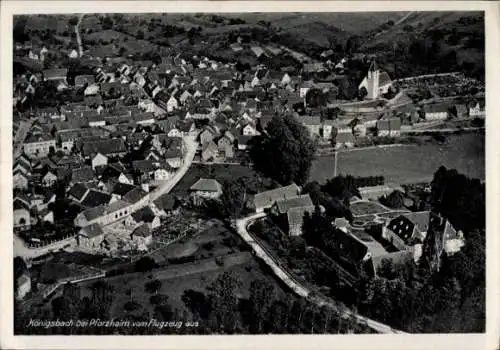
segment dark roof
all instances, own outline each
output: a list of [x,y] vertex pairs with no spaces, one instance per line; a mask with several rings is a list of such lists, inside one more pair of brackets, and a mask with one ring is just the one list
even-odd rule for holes
[[161,210],[168,210],[166,211],[172,210],[175,208],[176,200],[174,196],[168,193],[156,199],[153,203]]
[[425,112],[428,113],[437,113],[448,112],[449,110],[449,106],[446,104],[433,104],[429,105],[426,105],[424,108]]
[[86,207],[95,207],[100,205],[104,205],[108,204],[111,199],[111,195],[98,191],[92,189],[89,192],[85,197],[83,201],[82,200],[82,205]]
[[95,174],[92,168],[88,166],[84,167],[78,168],[77,169],[73,169],[71,175],[71,181],[76,182],[85,182],[93,180],[95,178]]
[[95,223],[90,225],[89,225],[80,229],[79,234],[82,235],[83,235],[89,238],[97,237],[98,236],[103,235],[104,231],[103,233],[102,227],[99,224]]
[[127,184],[121,183],[122,182],[117,182],[113,187],[112,192],[113,194],[117,194],[118,195],[123,196],[134,189],[135,189],[135,186]]
[[132,162],[132,166],[135,171],[139,171],[141,173],[147,173],[151,172],[155,170],[155,167],[153,161],[147,160],[137,160]]
[[151,235],[152,234],[150,229],[148,225],[145,223],[136,228],[132,233],[132,236],[136,236],[147,237]]
[[291,209],[294,208],[305,207],[309,207],[313,206],[313,204],[309,195],[310,194],[305,194],[307,195],[300,195],[295,197],[289,198],[282,200],[276,202],[277,209],[280,214],[283,214],[287,212]]
[[82,151],[85,156],[89,156],[95,153],[100,153],[104,155],[107,155],[115,153],[122,153],[127,151],[126,147],[123,139],[108,139],[106,140],[97,140],[90,142],[85,142],[82,147]]
[[69,189],[68,194],[81,201],[83,197],[88,190],[87,187],[80,183],[77,183],[74,185]]
[[140,209],[136,211],[132,214],[133,219],[137,222],[143,222],[150,223],[154,220],[156,216],[152,210],[149,206]]
[[123,199],[132,204],[137,202],[147,195],[147,192],[146,192],[139,187],[135,187],[134,189],[130,191],[125,195],[124,194]]

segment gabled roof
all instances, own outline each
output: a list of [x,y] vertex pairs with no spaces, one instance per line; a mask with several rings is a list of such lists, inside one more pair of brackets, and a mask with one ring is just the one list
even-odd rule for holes
[[310,204],[312,205],[293,207],[286,211],[287,217],[288,222],[290,226],[295,225],[301,225],[303,221],[303,218],[306,212],[310,213],[314,212],[314,205]]
[[109,203],[111,199],[111,195],[92,189],[91,189],[85,197],[81,204],[86,207],[95,207],[101,205],[105,205]]
[[136,187],[123,196],[123,199],[130,203],[134,204],[146,196],[148,193],[143,190],[139,187]]
[[126,147],[123,139],[115,139],[97,140],[90,142],[85,142],[82,147],[82,151],[85,156],[89,156],[95,153],[100,153],[104,155],[109,155],[109,154],[126,152]]
[[94,223],[92,224],[87,226],[80,229],[79,234],[84,236],[88,238],[91,238],[103,235],[104,233],[100,224]]
[[84,166],[86,167],[76,168],[78,169],[73,169],[71,175],[71,181],[74,182],[87,182],[92,180],[95,178],[95,174],[92,168],[88,166]]
[[76,183],[69,189],[68,194],[72,196],[78,200],[81,201],[86,193],[87,193],[88,189],[87,187],[80,183]]
[[286,186],[271,190],[255,194],[254,199],[255,208],[271,206],[277,201],[292,198],[298,196],[300,192],[300,188],[296,184],[292,183],[291,185]]
[[131,214],[133,218],[137,223],[141,222],[150,223],[154,220],[156,216],[153,211],[149,206],[144,207],[138,210]]
[[135,171],[139,171],[141,173],[147,173],[151,172],[155,170],[154,162],[150,160],[137,160],[132,162],[132,166]]
[[277,201],[276,204],[277,209],[279,214],[283,214],[287,212],[291,209],[293,208],[304,207],[309,207],[313,206],[313,204],[309,195],[310,194],[305,194],[307,195],[301,195]]
[[123,196],[134,189],[135,189],[135,186],[119,182],[116,182],[113,187],[112,189],[112,193],[121,196]]
[[192,191],[199,191],[216,192],[220,192],[222,191],[222,187],[219,182],[218,182],[214,179],[210,179],[200,178],[196,183],[191,186],[189,190]]

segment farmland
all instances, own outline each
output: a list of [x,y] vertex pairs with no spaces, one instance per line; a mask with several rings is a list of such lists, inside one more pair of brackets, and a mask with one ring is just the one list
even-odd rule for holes
[[[485,179],[485,139],[484,134],[479,134],[452,135],[448,136],[443,144],[438,144],[434,142],[426,142],[421,145],[409,145],[398,147],[358,150],[351,152],[342,152],[337,154],[338,160],[338,174],[347,174],[355,176],[384,176],[386,183],[392,183],[401,184],[431,181],[436,170],[442,165],[448,168],[455,169],[459,172],[473,178]],[[331,155],[317,158],[313,163],[310,176],[311,181],[315,180],[321,183],[334,176],[334,159]]]

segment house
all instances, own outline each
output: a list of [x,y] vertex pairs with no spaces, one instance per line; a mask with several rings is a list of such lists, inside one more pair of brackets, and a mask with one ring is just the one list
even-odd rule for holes
[[173,96],[171,96],[168,100],[166,104],[166,108],[167,112],[171,112],[173,111],[179,107],[179,103],[177,99]]
[[82,166],[84,167],[77,168],[72,170],[71,175],[71,183],[82,183],[94,181],[96,177],[93,169],[89,166]]
[[97,168],[95,167],[104,166],[108,164],[108,157],[107,157],[100,153],[97,153],[91,160],[92,169],[94,170]]
[[87,158],[91,158],[95,154],[99,153],[105,156],[112,157],[120,157],[125,155],[127,151],[124,139],[118,138],[120,139],[109,139],[99,140],[84,142],[81,149],[83,157]]
[[132,212],[148,204],[150,197],[149,193],[145,192],[142,188],[138,187],[135,187],[134,189],[125,194],[122,198],[122,199],[128,203],[130,203],[130,207],[129,207],[131,211]]
[[461,104],[457,104],[455,107],[456,117],[459,118],[465,118],[469,117],[469,111],[466,106],[467,105]]
[[210,141],[202,146],[201,159],[204,161],[210,161],[215,159],[218,155],[218,148],[216,144],[212,141]]
[[484,101],[481,101],[477,102],[470,107],[469,108],[469,116],[472,117],[484,117],[485,115],[485,105]]
[[448,220],[432,212],[426,211],[422,212],[413,212],[401,215],[389,221],[383,228],[382,233],[382,237],[400,250],[405,250],[409,246],[422,244],[428,234],[433,234],[432,238],[436,240],[437,256],[438,260],[443,251],[450,255],[461,249],[464,244],[464,240],[462,234],[456,231]]
[[96,223],[83,227],[78,231],[77,238],[78,244],[81,248],[93,250],[99,249],[101,245],[104,238],[104,232],[100,224]]
[[325,140],[330,140],[332,137],[332,131],[334,130],[334,126],[337,124],[332,120],[324,120],[322,124],[322,135]]
[[56,140],[49,134],[33,134],[28,136],[24,142],[23,148],[25,154],[31,157],[44,157],[48,155],[51,150],[55,151],[56,147]]
[[95,83],[95,79],[93,75],[79,75],[75,77],[75,87],[78,88],[91,85]]
[[43,186],[48,187],[52,186],[57,180],[58,179],[57,175],[53,172],[49,170],[43,176],[41,180]]
[[317,136],[320,137],[321,120],[319,116],[303,116],[305,117],[301,117],[302,124],[307,128],[309,132],[311,137]]
[[81,203],[90,190],[84,185],[80,183],[77,183],[70,187],[68,191],[68,198],[71,198],[70,199],[78,202]]
[[156,182],[160,182],[169,180],[175,173],[175,169],[172,167],[167,163],[161,165],[156,169],[154,170],[153,174],[153,178]]
[[31,224],[30,205],[29,201],[27,202],[20,199],[16,197],[14,200],[13,205],[14,213],[13,211],[14,227],[17,228],[28,228]]
[[149,226],[145,223],[138,227],[132,232],[131,236],[132,242],[138,246],[139,250],[147,250],[147,246],[149,246],[152,242],[152,232]]
[[300,85],[299,92],[299,97],[301,98],[305,98],[309,90],[316,87],[316,85],[314,81],[312,80],[307,80],[309,81],[305,81]]
[[287,229],[290,236],[297,236],[301,235],[302,231],[303,218],[306,212],[311,213],[314,211],[314,206],[308,193],[305,195],[299,195],[276,201],[271,208],[271,213],[276,216],[286,216]]
[[158,215],[163,216],[167,216],[172,214],[176,212],[179,207],[179,204],[176,199],[172,194],[167,193],[156,199],[151,206],[154,212]]
[[382,137],[380,136],[399,137],[401,134],[401,122],[400,118],[391,118],[389,119],[384,119],[378,120],[376,124],[377,136]]
[[102,205],[106,205],[112,202],[112,197],[110,194],[102,192],[98,190],[92,189],[90,189],[87,193],[82,201],[80,202],[83,207],[87,208],[91,208],[96,207]]
[[199,137],[200,139],[200,143],[201,145],[205,145],[211,141],[214,140],[218,133],[215,129],[211,127],[207,127],[201,132]]
[[256,125],[252,123],[248,123],[242,127],[241,130],[242,134],[246,136],[256,136],[261,134],[257,131]]
[[27,175],[21,171],[19,170],[18,170],[14,172],[13,177],[13,188],[16,189],[27,189],[28,187],[29,179]]
[[335,147],[336,149],[343,148],[350,148],[354,147],[355,143],[355,138],[353,134],[351,133],[340,133],[336,135],[335,140]]
[[193,200],[194,204],[197,205],[201,204],[205,199],[218,199],[222,194],[222,187],[219,182],[213,179],[200,178],[197,182],[190,187],[189,191]]
[[68,69],[66,68],[61,68],[59,69],[53,69],[43,70],[42,73],[45,81],[58,80],[66,80]]
[[366,89],[366,94],[367,99],[378,99],[382,95],[388,92],[392,85],[392,82],[387,72],[380,69],[374,59],[370,65],[367,75],[358,86],[358,90]]
[[133,177],[129,174],[123,173],[123,172],[119,174],[118,178],[118,182],[125,184],[132,185],[134,185],[134,181]]
[[132,212],[131,204],[123,200],[117,200],[107,205],[102,205],[95,207],[87,209],[78,214],[74,220],[74,225],[78,227],[84,227],[96,223],[103,225],[107,225],[117,221],[121,220]]
[[271,208],[277,201],[297,197],[300,193],[300,188],[296,184],[292,183],[291,185],[286,186],[271,190],[255,194],[254,199],[254,206],[257,213],[260,213],[267,209]]
[[130,218],[136,223],[134,224],[145,224],[147,225],[149,229],[153,230],[159,227],[160,225],[160,220],[159,216],[156,215],[150,206],[146,206],[138,210],[131,214]]
[[450,109],[448,105],[446,104],[440,103],[442,104],[435,104],[425,105],[424,108],[424,116],[425,120],[444,120],[448,119],[449,115],[449,111]]

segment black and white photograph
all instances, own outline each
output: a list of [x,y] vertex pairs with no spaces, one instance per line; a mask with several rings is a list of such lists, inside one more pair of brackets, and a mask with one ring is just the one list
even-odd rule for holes
[[9,230],[4,230],[4,243],[13,238],[12,255],[3,265],[13,272],[3,289],[13,291],[12,326],[14,336],[109,335],[335,335],[484,334],[486,330],[486,163],[486,127],[492,111],[486,108],[485,27],[485,11],[384,11],[322,12],[319,6],[301,12],[227,11],[218,12],[157,10],[96,12],[44,11],[12,14],[12,30],[1,35],[12,37],[12,75],[2,77],[2,87],[12,88],[12,103],[2,120],[11,125],[11,162],[2,169],[12,177],[12,189],[1,189],[12,201]]

